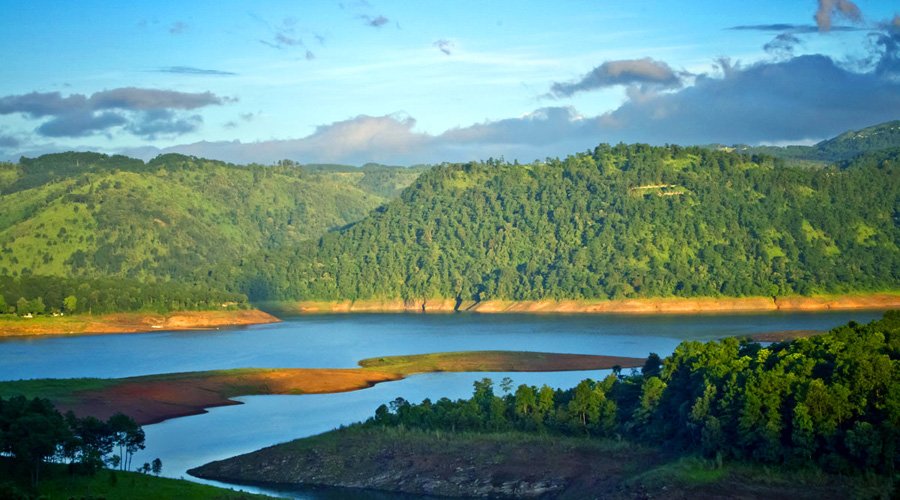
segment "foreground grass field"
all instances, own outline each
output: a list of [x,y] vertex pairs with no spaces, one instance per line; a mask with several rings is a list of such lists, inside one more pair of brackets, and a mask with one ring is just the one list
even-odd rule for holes
[[36,489],[31,488],[26,481],[15,481],[10,478],[17,477],[9,468],[8,462],[0,460],[0,498],[12,500],[30,498],[39,498],[49,500],[66,499],[147,500],[172,499],[187,500],[254,500],[271,499],[271,497],[205,485],[181,479],[171,479],[133,472],[102,470],[91,476],[69,475],[63,465],[50,465],[44,469],[44,476]]

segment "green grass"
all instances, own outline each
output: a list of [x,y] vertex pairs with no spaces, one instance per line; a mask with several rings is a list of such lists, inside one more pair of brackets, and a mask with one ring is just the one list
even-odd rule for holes
[[50,399],[56,402],[63,402],[71,400],[74,393],[85,391],[100,390],[119,384],[126,380],[167,381],[216,376],[238,376],[268,371],[271,369],[243,368],[235,369],[189,372],[168,373],[128,378],[78,378],[56,379],[33,379],[9,381],[0,381],[0,397],[5,398],[20,395],[30,398],[38,397]]
[[157,500],[161,499],[204,500],[272,499],[271,497],[205,485],[179,479],[166,478],[132,472],[105,470],[98,471],[94,476],[68,475],[63,465],[46,465],[43,471],[44,476],[35,491],[30,488],[27,482],[12,483],[6,481],[7,474],[0,476],[0,497],[11,498],[35,497],[48,500],[80,498],[86,499],[127,500]]
[[769,465],[750,462],[728,460],[723,462],[691,455],[669,460],[658,466],[637,474],[628,479],[626,484],[633,487],[639,485],[648,490],[669,490],[674,488],[680,491],[729,492],[741,492],[763,498],[778,492],[794,491],[798,498],[806,498],[824,493],[826,498],[836,497],[849,498],[889,498],[893,489],[893,483],[890,477],[873,475],[840,476],[827,474],[820,469],[811,466],[799,467],[780,465]]
[[118,383],[118,379],[84,378],[74,378],[70,379],[35,379],[0,382],[0,397],[5,398],[21,395],[29,399],[37,397],[51,399],[57,402],[63,402],[71,399],[71,395],[76,392],[102,389]]
[[462,351],[460,352],[443,352],[412,355],[390,356],[363,359],[358,363],[363,368],[409,375],[418,373],[441,372],[515,371],[556,371],[602,369],[617,364],[624,367],[642,366],[643,360],[636,358],[617,358],[613,361],[599,357],[573,355],[567,354],[518,351]]
[[[201,267],[234,262],[256,252],[313,239],[333,229],[359,220],[397,192],[383,184],[404,188],[421,172],[398,169],[305,172],[298,168],[268,169],[236,167],[200,159],[171,159],[164,165],[137,171],[105,169],[90,171],[74,170],[62,177],[51,177],[27,189],[5,194],[0,189],[0,274],[14,275],[28,269],[34,274],[63,276],[132,275],[142,279],[184,277]],[[35,160],[35,165],[61,160],[51,155]],[[78,251],[85,256],[77,266],[68,260]],[[3,170],[10,179],[14,174],[11,167]],[[379,182],[363,182],[374,175]]]
[[632,481],[650,487],[657,487],[672,483],[684,486],[696,486],[705,485],[719,481],[725,476],[725,469],[713,461],[691,456],[678,459],[667,463],[635,476]]

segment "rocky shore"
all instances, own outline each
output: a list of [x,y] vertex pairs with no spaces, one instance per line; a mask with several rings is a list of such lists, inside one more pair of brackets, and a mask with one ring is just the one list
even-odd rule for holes
[[900,294],[894,293],[869,294],[799,297],[741,297],[659,298],[608,300],[555,300],[523,301],[489,300],[478,302],[439,298],[416,300],[369,300],[276,302],[263,305],[264,309],[281,314],[375,313],[443,313],[462,312],[485,313],[573,313],[596,314],[677,314],[798,311],[859,310],[885,310],[900,307]]

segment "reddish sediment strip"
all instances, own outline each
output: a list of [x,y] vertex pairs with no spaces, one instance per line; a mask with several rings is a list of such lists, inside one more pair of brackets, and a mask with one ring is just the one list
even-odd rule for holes
[[28,319],[22,318],[0,320],[0,336],[77,335],[121,333],[139,333],[157,331],[212,329],[219,328],[280,322],[278,318],[260,310],[245,310],[205,311],[187,311],[164,314],[140,313],[118,313],[102,315],[83,315]]
[[316,369],[298,368],[276,369],[247,369],[154,375],[111,380],[105,388],[65,393],[51,399],[63,411],[71,410],[78,416],[90,415],[104,419],[118,412],[129,415],[142,425],[156,423],[173,418],[204,413],[207,408],[237,404],[232,398],[240,396],[280,394],[315,394],[344,392],[368,388],[378,383],[402,379],[411,374],[431,372],[518,372],[592,370],[609,369],[617,366],[625,368],[642,366],[644,359],[627,357],[504,351],[476,351],[376,358],[361,361],[362,368],[342,369]]

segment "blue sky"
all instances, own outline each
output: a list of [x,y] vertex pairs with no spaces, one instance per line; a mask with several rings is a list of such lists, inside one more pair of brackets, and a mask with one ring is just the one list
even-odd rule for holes
[[0,78],[0,158],[11,159],[54,151],[91,150],[148,158],[172,151],[242,163],[277,161],[410,164],[498,157],[526,161],[588,149],[601,142],[807,144],[841,132],[900,117],[900,9],[893,0],[667,1],[448,2],[332,1],[61,2],[33,1],[0,1],[0,43],[4,78]]

